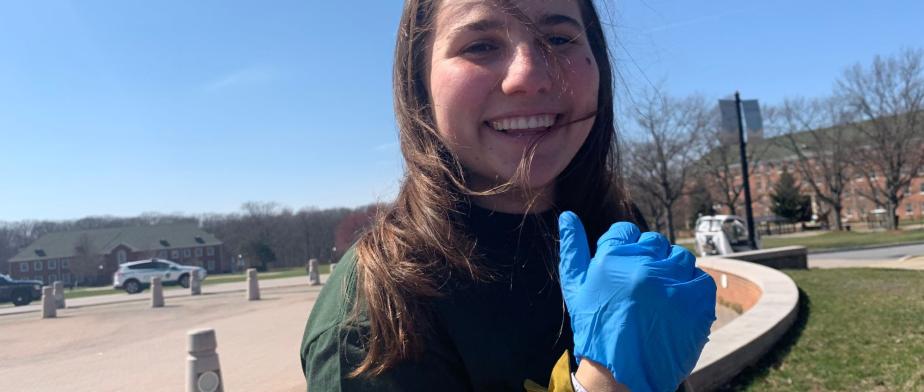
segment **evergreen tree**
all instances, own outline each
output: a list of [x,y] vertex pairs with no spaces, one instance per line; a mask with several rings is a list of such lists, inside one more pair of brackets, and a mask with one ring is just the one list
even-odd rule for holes
[[773,213],[780,217],[785,219],[792,223],[810,220],[811,214],[811,202],[810,197],[802,194],[793,176],[785,168],[779,180],[774,186],[771,196],[772,200],[772,209]]

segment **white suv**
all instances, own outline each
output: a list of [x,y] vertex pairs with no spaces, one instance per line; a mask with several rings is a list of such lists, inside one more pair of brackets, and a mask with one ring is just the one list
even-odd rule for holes
[[207,272],[203,267],[181,265],[174,262],[157,258],[130,262],[121,264],[113,276],[113,288],[118,289],[123,289],[131,295],[143,291],[145,287],[149,286],[152,277],[159,277],[164,285],[178,284],[185,288],[189,287],[191,274],[197,273],[200,281],[205,279]]

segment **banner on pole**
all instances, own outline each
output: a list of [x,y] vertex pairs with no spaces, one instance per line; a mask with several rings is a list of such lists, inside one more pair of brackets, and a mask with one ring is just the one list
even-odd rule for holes
[[742,109],[746,126],[748,140],[760,140],[763,136],[763,123],[758,100],[742,100]]
[[735,101],[733,100],[719,100],[719,105],[721,120],[721,126],[720,139],[723,144],[732,144],[738,142],[738,116]]

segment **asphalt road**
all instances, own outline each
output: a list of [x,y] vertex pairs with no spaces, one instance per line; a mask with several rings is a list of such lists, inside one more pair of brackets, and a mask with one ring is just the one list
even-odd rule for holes
[[834,268],[875,266],[881,264],[894,264],[896,261],[913,257],[924,255],[924,244],[906,245],[872,249],[847,251],[813,254],[808,255],[809,268]]

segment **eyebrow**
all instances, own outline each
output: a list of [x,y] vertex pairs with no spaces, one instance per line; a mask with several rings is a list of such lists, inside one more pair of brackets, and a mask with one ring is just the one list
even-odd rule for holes
[[[503,28],[504,23],[495,19],[486,19],[463,25],[453,30],[451,35],[469,31],[482,32],[496,30]],[[571,25],[575,28],[583,30],[583,25],[573,18],[566,15],[558,14],[545,14],[540,17],[537,24],[543,26],[553,26],[563,24]]]
[[461,26],[453,30],[450,35],[454,35],[459,33],[473,31],[478,32],[482,32],[500,29],[504,26],[502,21],[490,19],[485,20],[481,20]]
[[558,14],[548,14],[542,15],[539,19],[538,24],[545,26],[552,26],[562,24],[567,24],[572,26],[578,29],[584,29],[583,25],[579,22],[573,18],[566,15]]

